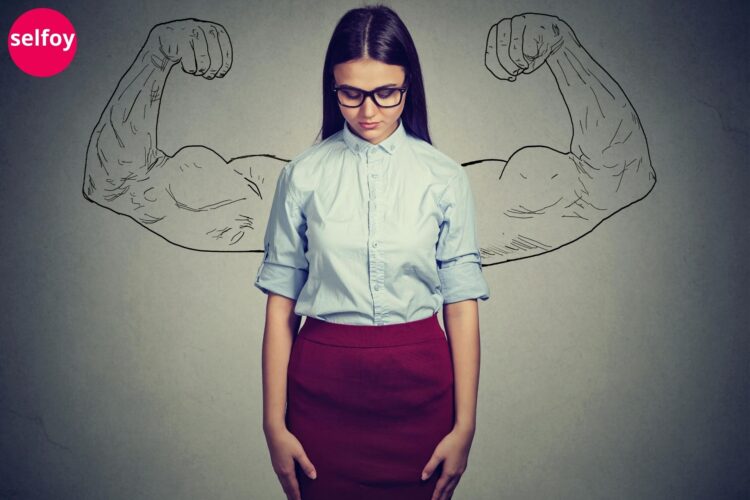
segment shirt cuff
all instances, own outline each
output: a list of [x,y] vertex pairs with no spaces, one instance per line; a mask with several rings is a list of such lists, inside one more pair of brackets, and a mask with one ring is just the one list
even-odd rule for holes
[[450,303],[470,299],[476,299],[487,300],[490,296],[489,288],[481,270],[481,264],[474,262],[463,262],[451,266],[438,269],[438,274],[441,282],[443,299],[444,303]]
[[264,293],[272,292],[284,296],[296,301],[307,280],[308,271],[269,262],[263,262],[258,272],[254,285]]

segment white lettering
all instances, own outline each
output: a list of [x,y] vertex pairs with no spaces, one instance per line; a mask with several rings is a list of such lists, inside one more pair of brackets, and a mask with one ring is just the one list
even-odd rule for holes
[[66,45],[63,51],[66,52],[71,48],[74,39],[76,34],[72,33],[73,34],[63,34],[63,37],[65,41]]
[[[13,33],[10,34],[11,44],[13,47],[21,45],[28,47],[37,46],[45,46],[50,45],[56,47],[64,46],[62,51],[66,52],[70,50],[75,39],[76,33],[51,33],[49,28],[40,29],[36,28],[33,33],[23,33],[25,34]],[[47,42],[49,39],[49,45]]]

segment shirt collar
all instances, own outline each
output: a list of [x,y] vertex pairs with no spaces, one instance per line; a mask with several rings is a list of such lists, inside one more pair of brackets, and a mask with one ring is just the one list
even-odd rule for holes
[[368,141],[361,138],[349,130],[348,122],[344,121],[343,132],[343,138],[348,147],[356,154],[362,152],[366,152],[371,149],[375,149],[379,148],[392,155],[398,146],[405,139],[406,133],[401,118],[399,118],[399,123],[396,129],[388,138],[376,145],[373,144]]

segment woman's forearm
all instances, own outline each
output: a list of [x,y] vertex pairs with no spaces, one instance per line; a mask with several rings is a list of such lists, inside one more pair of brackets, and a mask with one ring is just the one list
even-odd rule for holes
[[294,313],[295,301],[285,297],[271,293],[268,297],[266,308],[266,316],[262,352],[263,404],[263,427],[265,433],[285,427],[286,398],[287,386],[287,372],[289,359],[293,342],[299,328],[301,318]]
[[476,415],[478,386],[480,366],[480,352],[478,307],[477,300],[473,299],[443,305],[443,315],[446,332],[451,349],[453,362],[456,417],[455,427],[473,433],[476,425]]

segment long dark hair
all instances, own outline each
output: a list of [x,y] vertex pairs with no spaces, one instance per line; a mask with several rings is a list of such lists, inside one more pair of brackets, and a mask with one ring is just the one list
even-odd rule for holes
[[323,105],[323,121],[319,136],[323,140],[341,130],[345,121],[340,111],[336,97],[332,90],[334,85],[333,67],[337,64],[366,56],[386,64],[403,66],[409,91],[403,96],[406,100],[401,119],[406,132],[431,144],[428,127],[426,102],[420,65],[415,45],[407,28],[397,14],[385,5],[373,5],[349,10],[339,21],[335,28],[328,46],[324,63],[322,83]]

